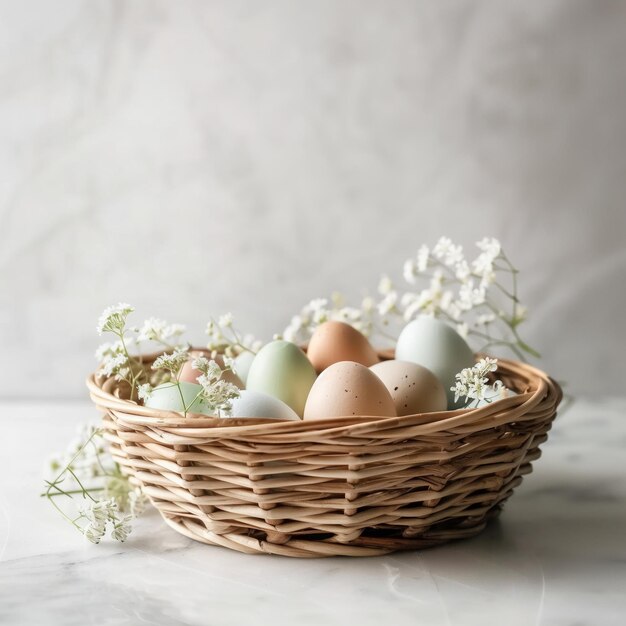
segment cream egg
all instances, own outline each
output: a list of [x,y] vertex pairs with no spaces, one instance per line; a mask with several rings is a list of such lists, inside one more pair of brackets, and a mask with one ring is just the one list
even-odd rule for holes
[[394,360],[387,360],[371,366],[370,370],[376,374],[384,384],[393,399],[398,416],[430,412],[444,411],[447,407],[447,396],[442,384],[439,380],[430,370],[413,362]]
[[330,366],[321,373],[311,388],[304,411],[304,419],[327,418],[342,416],[382,416],[387,417],[396,416],[396,412],[394,402],[382,381],[368,368],[356,362],[339,362]]

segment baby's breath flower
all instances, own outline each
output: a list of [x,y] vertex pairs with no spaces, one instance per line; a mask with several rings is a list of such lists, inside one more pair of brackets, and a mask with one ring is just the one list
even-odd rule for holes
[[82,510],[82,514],[86,517],[89,522],[102,524],[114,518],[118,508],[117,504],[114,498],[93,502],[86,508]]
[[[460,397],[465,397],[468,401],[485,399],[489,400],[485,393],[489,388],[489,384],[488,373],[497,371],[497,359],[486,357],[477,362],[472,368],[465,368],[455,376],[456,383],[451,389],[455,394],[455,403]],[[500,384],[492,386],[499,392],[503,389],[501,381],[496,381]]]
[[165,353],[156,358],[152,366],[153,370],[163,369],[169,371],[173,377],[176,377],[182,367],[187,361],[189,356],[187,348],[178,348],[171,353]]
[[169,324],[164,320],[157,318],[150,318],[145,320],[141,328],[138,329],[138,334],[137,339],[140,341],[155,341],[166,344],[173,338],[178,337],[186,331],[185,326],[180,324]]
[[484,303],[485,301],[485,288],[481,286],[482,287],[475,288],[473,278],[460,286],[457,304],[461,310],[468,311]]
[[393,290],[394,286],[392,281],[387,275],[383,275],[379,282],[378,289],[378,293],[384,296],[388,294]]
[[99,544],[101,540],[104,536],[106,531],[106,524],[90,522],[83,528],[83,533],[86,538],[91,542],[95,544]]
[[417,264],[414,259],[407,259],[404,264],[403,269],[403,277],[406,282],[410,284],[415,284],[418,275]]
[[470,277],[471,273],[470,267],[465,259],[463,259],[456,264],[455,269],[455,276],[460,282],[464,282]]
[[105,356],[102,362],[98,373],[102,376],[106,376],[106,377],[121,373],[122,369],[128,362],[128,356],[124,353],[119,353],[114,355],[110,354]]
[[218,323],[219,325],[220,326],[228,328],[232,327],[233,321],[233,317],[232,313],[227,313],[219,317]]
[[135,488],[135,489],[129,492],[128,495],[129,511],[132,516],[136,517],[143,513],[146,507],[148,500],[147,498],[139,488]]
[[123,542],[127,539],[132,530],[130,522],[133,516],[127,515],[120,520],[115,522],[111,534],[112,538],[118,541]]
[[426,245],[422,245],[419,249],[417,253],[416,260],[416,264],[417,272],[421,273],[425,272],[428,266],[430,255],[429,249]]
[[361,307],[363,311],[366,315],[371,314],[374,310],[376,306],[375,299],[370,296],[366,296],[362,301]]
[[381,316],[387,315],[393,311],[397,310],[396,306],[398,299],[398,293],[395,291],[388,291],[385,296],[378,304],[378,311]]
[[476,246],[486,254],[490,256],[494,260],[500,255],[501,251],[501,245],[499,241],[494,238],[485,237],[476,243]]
[[153,388],[149,383],[145,383],[137,386],[138,398],[144,401],[148,400],[152,394]]
[[127,316],[134,311],[134,308],[128,304],[124,303],[120,303],[117,305],[108,307],[104,310],[99,319],[96,330],[100,336],[104,332],[112,332],[118,334],[123,333],[125,326]]
[[463,260],[463,250],[461,245],[454,245],[450,239],[446,237],[441,237],[433,249],[433,255],[447,266],[452,267],[459,263]]
[[100,345],[97,349],[95,353],[95,358],[99,363],[103,361],[106,357],[111,356],[115,356],[124,353],[124,345],[121,340],[118,340],[114,342],[107,342]]

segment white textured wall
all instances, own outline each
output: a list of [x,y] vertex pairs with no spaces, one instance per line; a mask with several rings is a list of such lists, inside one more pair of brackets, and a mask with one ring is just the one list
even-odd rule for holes
[[260,2],[6,1],[0,5],[0,396],[84,397],[83,377],[93,365],[95,319],[106,304],[124,300],[137,304],[140,316],[152,314],[187,323],[201,335],[207,317],[231,309],[242,326],[265,337],[280,329],[305,300],[338,289],[358,294],[361,286],[375,287],[379,273],[393,270],[423,242],[433,242],[442,232],[468,245],[486,233],[499,237],[522,270],[522,295],[532,309],[525,336],[544,351],[543,366],[577,392],[623,392],[626,288],[626,3],[605,1],[485,2],[393,1]]

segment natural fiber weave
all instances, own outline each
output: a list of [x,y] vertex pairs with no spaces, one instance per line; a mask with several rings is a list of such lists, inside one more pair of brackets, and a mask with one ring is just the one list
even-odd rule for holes
[[540,454],[539,446],[544,442],[562,396],[559,386],[542,371],[522,363],[500,359],[497,377],[518,394],[480,408],[391,418],[349,417],[323,420],[291,421],[211,418],[150,409],[124,399],[124,389],[112,379],[89,378],[87,382],[92,399],[103,413],[114,459],[133,477],[171,527],[192,539],[249,553],[267,553],[298,557],[379,555],[398,550],[421,548],[477,534],[500,509]]

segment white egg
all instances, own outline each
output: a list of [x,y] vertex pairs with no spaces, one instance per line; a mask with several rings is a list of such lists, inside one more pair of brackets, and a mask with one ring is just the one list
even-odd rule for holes
[[248,390],[241,390],[239,398],[232,400],[232,406],[231,417],[246,418],[263,417],[287,420],[300,420],[299,416],[285,403],[278,399],[263,392]]
[[446,390],[449,409],[460,405],[454,403],[454,393],[450,388],[455,384],[455,375],[465,368],[471,367],[475,364],[474,354],[464,339],[450,326],[441,320],[428,316],[421,316],[406,325],[398,338],[395,355],[397,360],[414,362],[427,368],[437,376]]

